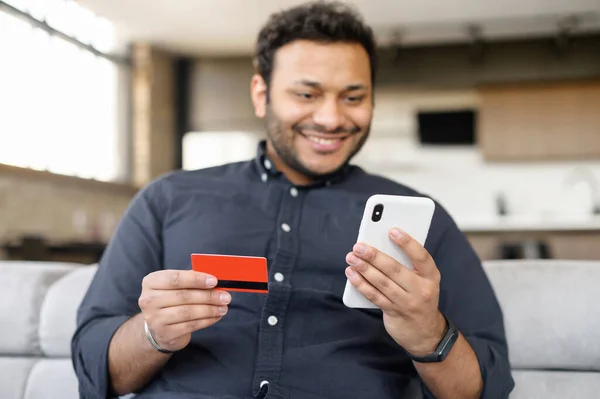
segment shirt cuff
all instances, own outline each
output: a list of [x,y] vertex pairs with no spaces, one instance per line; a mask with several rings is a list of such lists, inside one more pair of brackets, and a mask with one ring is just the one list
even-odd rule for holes
[[72,357],[74,368],[78,378],[80,397],[89,398],[109,398],[108,350],[110,343],[114,334],[123,323],[131,317],[127,316],[116,316],[114,317],[97,319],[89,322],[75,333],[72,343]]
[[481,399],[501,399],[508,398],[510,393],[514,387],[514,382],[511,373],[511,369],[507,355],[500,351],[488,340],[477,337],[469,336],[471,337],[465,337],[475,353],[480,367],[483,383],[483,390]]

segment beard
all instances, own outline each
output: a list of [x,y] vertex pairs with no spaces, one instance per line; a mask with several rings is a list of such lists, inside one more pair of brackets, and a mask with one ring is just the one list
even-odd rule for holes
[[295,124],[290,128],[291,132],[286,132],[283,122],[282,122],[267,104],[265,119],[267,136],[279,158],[290,168],[312,180],[316,181],[335,174],[348,164],[351,159],[357,154],[364,145],[370,133],[370,125],[367,127],[359,141],[354,146],[345,160],[336,169],[326,173],[322,173],[312,170],[301,161],[294,146],[295,135],[300,134],[304,130],[309,130],[324,133],[340,134],[341,133],[347,133],[350,135],[344,140],[350,140],[353,136],[361,133],[361,128],[357,126],[350,128],[337,128],[331,132],[319,125]]

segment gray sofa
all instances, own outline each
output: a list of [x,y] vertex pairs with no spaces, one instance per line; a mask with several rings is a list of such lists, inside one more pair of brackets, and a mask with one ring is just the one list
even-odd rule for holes
[[1,290],[0,295],[0,393],[1,399],[28,399],[79,398],[77,383],[70,359],[70,340],[75,328],[75,316],[77,307],[85,292],[95,271],[95,267],[63,263],[0,261]]
[[[600,266],[600,262],[578,261],[495,261],[484,264],[503,308],[516,387],[511,399],[595,398],[600,397]],[[0,261],[0,377],[0,399],[69,399],[78,397],[77,383],[70,361],[70,339],[74,329],[76,309],[97,267],[71,264]]]

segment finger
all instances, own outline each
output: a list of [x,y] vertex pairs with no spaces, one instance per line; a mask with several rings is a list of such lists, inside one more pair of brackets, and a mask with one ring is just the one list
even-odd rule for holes
[[181,337],[210,326],[221,320],[222,317],[215,317],[211,318],[208,318],[193,320],[166,326],[160,333],[152,331],[156,339],[162,342],[169,342],[174,341]]
[[140,297],[138,303],[141,309],[160,309],[179,305],[192,304],[228,305],[231,301],[231,295],[225,291],[217,290],[184,289],[176,290],[156,290],[150,289],[144,291]]
[[347,267],[345,273],[351,283],[365,298],[378,307],[383,310],[390,310],[394,308],[394,304],[382,293],[374,287],[359,273],[355,271],[352,267]]
[[414,291],[414,273],[409,269],[395,260],[395,259],[376,249],[363,243],[358,243],[354,245],[353,252],[354,255],[363,261],[379,270],[391,279],[398,285],[408,292]]
[[154,322],[164,325],[169,325],[187,322],[193,320],[205,319],[224,316],[228,310],[228,306],[196,305],[181,305],[163,309],[162,309],[153,317],[147,317],[147,323]]
[[142,282],[142,288],[150,288],[158,290],[163,290],[194,289],[207,289],[214,288],[217,283],[217,279],[213,276],[203,273],[190,270],[161,270],[150,274],[145,277]]
[[439,278],[439,271],[433,259],[427,250],[418,242],[412,237],[405,232],[397,228],[391,229],[389,234],[391,239],[402,249],[411,260],[415,270],[419,274],[425,277],[435,278]]
[[351,252],[347,256],[346,260],[353,270],[359,273],[366,281],[389,299],[393,303],[401,303],[408,299],[408,292],[380,270],[372,265],[361,259]]

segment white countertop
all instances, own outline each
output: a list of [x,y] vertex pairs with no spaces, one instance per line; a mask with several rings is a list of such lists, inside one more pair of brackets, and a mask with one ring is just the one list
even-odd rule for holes
[[523,215],[515,215],[513,216],[493,216],[456,218],[457,225],[466,233],[475,232],[490,232],[555,231],[600,231],[600,216],[574,215],[535,216]]

